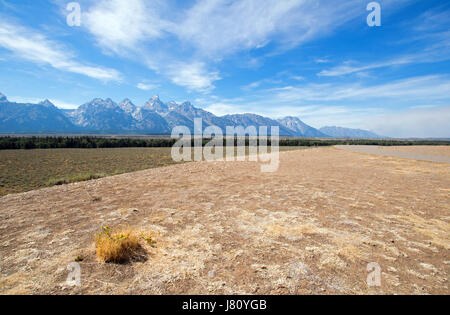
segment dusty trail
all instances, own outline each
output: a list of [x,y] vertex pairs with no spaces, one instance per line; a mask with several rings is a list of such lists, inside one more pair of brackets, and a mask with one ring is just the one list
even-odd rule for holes
[[[95,293],[178,294],[238,293],[259,294],[340,293],[415,293],[449,293],[448,278],[450,267],[450,165],[354,153],[334,148],[321,148],[281,153],[280,169],[275,173],[260,173],[259,165],[251,162],[219,163],[193,163],[143,171],[81,183],[0,197],[0,293],[59,293],[66,294]],[[146,259],[122,265],[104,264],[96,261],[92,240],[100,225],[131,225],[155,233],[156,246],[147,248]],[[67,266],[78,255],[86,256],[81,264],[82,286],[73,288],[66,287]],[[368,287],[366,266],[371,262],[377,262],[382,268],[382,287]]]

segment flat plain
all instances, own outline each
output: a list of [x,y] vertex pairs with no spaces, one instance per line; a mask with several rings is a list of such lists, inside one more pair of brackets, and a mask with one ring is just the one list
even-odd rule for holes
[[174,164],[170,154],[170,148],[109,148],[105,149],[66,149],[8,150],[0,151],[0,196],[12,193],[17,193],[45,187],[60,180],[78,177],[82,178],[94,175],[103,177],[109,175],[118,174]]
[[[104,149],[47,149],[25,150],[0,150],[0,196],[12,193],[19,193],[55,185],[61,183],[82,181],[87,179],[104,177],[175,164],[171,156],[171,148],[106,148]],[[286,151],[300,149],[300,147],[280,147],[280,151]]]
[[[280,153],[280,169],[273,173],[260,173],[260,164],[252,162],[204,162],[180,164],[0,197],[0,294],[54,293],[59,294],[317,294],[449,294],[448,277],[450,270],[450,164],[351,152],[331,147]],[[115,226],[131,226],[153,236],[154,244],[144,247],[140,258],[124,264],[103,263],[97,260],[93,240],[102,225]],[[67,286],[68,265],[81,256],[81,287]],[[381,287],[367,286],[368,264],[374,262],[381,266]],[[431,147],[432,154],[448,156],[450,147]],[[412,147],[400,150],[426,150]]]

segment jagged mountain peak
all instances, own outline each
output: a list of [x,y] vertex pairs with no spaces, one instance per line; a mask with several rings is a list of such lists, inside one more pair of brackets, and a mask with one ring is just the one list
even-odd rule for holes
[[304,122],[297,117],[289,116],[279,119],[277,120],[285,125],[294,128],[302,127],[307,126]]
[[47,107],[56,107],[50,100],[46,99],[45,100],[39,103],[39,105],[41,105]]
[[4,94],[0,93],[0,102],[8,102],[8,100],[6,96]]
[[276,120],[282,125],[290,130],[292,130],[296,135],[300,135],[304,137],[329,137],[328,135],[306,124],[301,120],[298,117],[288,116],[281,119]]
[[118,104],[118,105],[122,110],[129,114],[133,113],[136,109],[136,107],[130,99],[127,98]]
[[102,107],[111,108],[119,106],[110,98],[105,99],[99,98],[94,98],[93,100],[80,106],[79,110],[82,109],[84,109],[88,107]]
[[196,109],[198,109],[194,107],[191,102],[187,101],[186,101],[174,107],[177,107],[182,110],[187,111],[191,111]]
[[[229,126],[241,126],[245,128],[252,126],[256,127],[265,126],[269,127],[279,126],[280,136],[311,137],[329,137],[329,130],[320,131],[306,124],[297,117],[290,116],[276,120],[253,113],[229,115],[219,117],[199,107],[195,107],[189,100],[179,104],[173,101],[166,103],[162,102],[157,94],[142,106],[135,106],[131,100],[127,98],[117,104],[110,98],[96,98],[89,102],[82,105],[77,109],[70,112],[58,109],[51,101],[46,100],[38,104],[26,104],[10,103],[4,95],[0,93],[0,131],[17,132],[33,132],[64,131],[124,134],[170,134],[171,129],[176,126],[186,126],[193,131],[195,118],[202,118],[203,127],[215,125],[224,130]],[[369,137],[367,133],[363,134],[361,130],[353,130],[352,135]],[[332,131],[343,131],[335,127],[331,127]]]
[[168,106],[161,101],[158,95],[156,95],[154,96],[141,107],[144,109],[154,111],[158,113],[166,113],[168,110]]
[[291,116],[287,116],[283,118],[282,119],[294,121],[302,121],[297,117]]

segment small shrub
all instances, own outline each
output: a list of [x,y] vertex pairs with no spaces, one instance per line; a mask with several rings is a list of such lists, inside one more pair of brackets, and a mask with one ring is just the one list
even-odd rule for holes
[[84,259],[84,257],[80,255],[79,255],[75,258],[75,262],[82,262]]
[[129,260],[133,254],[140,246],[138,237],[134,231],[130,228],[113,230],[108,226],[102,226],[101,232],[95,236],[96,254],[99,259],[105,262],[121,263]]

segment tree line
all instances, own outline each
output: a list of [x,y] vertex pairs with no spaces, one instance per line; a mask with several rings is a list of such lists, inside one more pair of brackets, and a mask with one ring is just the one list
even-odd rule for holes
[[[176,143],[177,139],[165,138],[135,139],[131,138],[106,138],[90,136],[68,137],[39,137],[35,136],[31,137],[15,137],[8,136],[4,137],[0,137],[0,150],[35,149],[77,148],[91,149],[92,148],[112,148],[135,147],[171,147]],[[325,140],[311,139],[302,139],[297,138],[293,139],[279,139],[279,146],[319,146],[346,145],[367,145],[390,146],[430,145],[450,145],[450,141],[426,140],[397,140],[379,139],[367,140],[359,139],[345,140],[329,139]],[[203,145],[205,145],[211,140],[203,139]],[[249,146],[249,140],[246,138],[245,145]],[[266,144],[271,145],[270,138]],[[238,144],[237,138],[234,144]],[[195,144],[192,139],[192,146]]]

